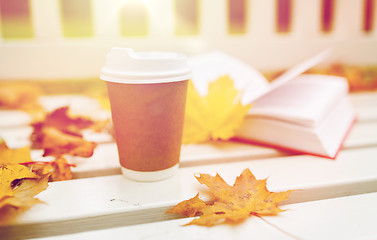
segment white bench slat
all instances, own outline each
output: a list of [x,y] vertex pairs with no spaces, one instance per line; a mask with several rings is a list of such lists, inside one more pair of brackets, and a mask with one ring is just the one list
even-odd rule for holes
[[[182,146],[181,159],[181,167],[186,167],[227,162],[242,161],[248,159],[256,159],[276,157],[287,156],[287,154],[272,148],[263,147],[254,145],[232,142],[209,142],[209,143],[185,145]],[[106,144],[99,144],[95,150],[94,155],[90,158],[68,157],[69,161],[78,166],[72,169],[74,178],[80,178],[102,176],[120,174],[120,169],[117,148],[115,143],[108,143]],[[364,147],[377,146],[377,121],[375,122],[368,122],[356,123],[349,134],[344,144],[344,149],[348,149],[360,147]],[[33,151],[33,159],[36,160],[42,159],[42,151]]]
[[366,105],[368,106],[363,106],[356,108],[355,109],[356,114],[359,122],[367,122],[376,121],[377,119],[377,106],[370,106]]
[[4,129],[18,127],[22,127],[26,126],[30,124],[32,120],[31,116],[27,113],[23,111],[17,110],[0,110],[0,129]]
[[[240,143],[232,142],[211,142],[209,143],[187,145],[183,145],[182,148],[180,164],[181,167],[188,167],[198,165],[202,165],[226,162],[238,161],[250,159],[264,158],[286,156],[287,154],[271,148],[262,147]],[[71,167],[74,180],[75,179],[121,174],[116,143],[104,143],[97,146],[92,157],[88,158],[65,156],[71,164],[76,164],[76,167]],[[32,150],[31,154],[33,161],[48,161],[53,159],[50,157],[42,157],[44,151],[40,150]]]
[[12,148],[17,148],[31,145],[30,139],[30,135],[31,135],[33,131],[32,127],[26,126],[16,126],[18,127],[4,128],[0,128],[0,138],[1,138],[6,141],[7,145]]
[[[110,118],[111,115],[109,111],[101,109],[101,108],[97,100],[86,96],[74,94],[68,94],[66,95],[50,95],[42,96],[38,99],[47,111],[52,111],[58,107],[69,106],[72,113],[76,114],[92,116],[96,119],[103,119]],[[352,105],[358,114],[361,120],[377,120],[377,91],[373,91],[369,92],[355,93],[348,94]],[[28,113],[16,110],[0,110],[0,128],[5,128],[11,126],[24,126],[30,124],[32,120]]]
[[349,94],[349,96],[351,103],[354,108],[357,108],[361,106],[365,106],[367,105],[372,106],[376,106],[377,104],[377,91],[371,91],[367,92],[363,91],[365,92],[357,92]]
[[344,143],[343,148],[346,149],[360,147],[374,146],[377,145],[377,121],[372,121],[374,122],[356,122],[352,128]]
[[370,121],[376,121],[377,119],[377,91],[371,91],[369,92],[358,92],[349,94],[349,99],[350,97],[351,104],[356,112],[358,119],[359,122]]
[[[247,159],[252,159],[274,157],[284,156],[287,155],[274,149],[232,142],[214,142],[209,143],[190,145],[183,145],[181,155],[180,165],[182,168],[191,166],[211,164],[225,162],[239,161]],[[74,163],[78,166],[72,169],[74,179],[80,178],[120,174],[120,167],[116,143],[110,143],[108,144],[102,144],[97,147],[93,156],[88,159],[77,157],[67,157],[70,163]],[[39,157],[42,153],[40,151]]]
[[231,185],[244,168],[249,168],[258,179],[269,177],[268,188],[272,191],[283,191],[289,189],[302,189],[293,193],[290,198],[285,204],[323,199],[377,191],[377,163],[375,159],[377,155],[377,147],[373,148],[343,150],[336,160],[327,159],[311,156],[298,156],[244,161],[229,163],[181,168],[176,176],[162,181],[146,183],[130,181],[121,175],[74,180],[70,181],[51,183],[49,189],[39,194],[39,198],[47,203],[38,205],[21,215],[11,227],[0,227],[0,234],[7,232],[21,232],[25,234],[37,234],[35,229],[44,234],[51,228],[60,234],[77,231],[97,229],[116,226],[116,221],[123,225],[164,220],[168,219],[161,214],[169,207],[180,201],[193,197],[202,187],[194,178],[194,173],[208,173],[213,175],[217,172]]
[[[279,214],[278,216],[267,216],[262,218],[284,231],[300,239],[377,239],[377,230],[375,225],[377,221],[377,208],[374,206],[377,201],[377,193],[371,193],[339,198],[295,204],[287,205],[281,208],[289,210]],[[179,219],[175,220],[129,226],[72,234],[40,239],[45,240],[84,239],[164,239],[204,239],[208,240],[213,239],[219,240],[226,239],[262,239],[266,240],[285,239],[290,240],[294,238],[280,231],[275,227],[256,217],[250,217],[247,221],[238,225],[221,225],[209,228],[207,227],[193,226],[181,227],[185,224],[192,220],[192,218]]]

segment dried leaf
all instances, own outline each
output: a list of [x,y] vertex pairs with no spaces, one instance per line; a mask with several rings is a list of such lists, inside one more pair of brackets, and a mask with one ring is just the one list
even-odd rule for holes
[[18,164],[14,164],[8,163],[6,164],[0,163],[0,200],[5,197],[9,197],[14,195],[13,189],[14,185],[12,185],[15,180],[26,178],[39,178],[36,174],[32,173],[29,169],[24,166]]
[[[30,178],[42,177],[47,174],[51,174],[50,181],[57,181],[68,180],[72,179],[71,167],[75,165],[69,164],[64,157],[60,156],[53,161],[32,161],[30,155],[30,148],[26,147],[15,149],[10,149],[4,140],[0,144],[0,165],[4,168],[9,168],[12,170],[17,172],[23,178],[26,176],[27,172],[32,172],[27,176]],[[12,174],[13,178],[10,176],[6,176],[5,178],[12,182],[19,175],[14,174],[10,171],[3,172],[0,170],[1,177],[4,177],[6,173]],[[1,182],[4,180],[0,180],[1,184],[0,188],[5,186],[7,184]]]
[[206,203],[202,200],[199,197],[199,192],[196,196],[188,200],[180,202],[173,208],[167,211],[166,213],[174,213],[182,215],[188,217],[194,217],[199,215],[206,206]]
[[17,185],[14,186],[12,191],[13,195],[10,197],[3,198],[3,201],[0,201],[0,208],[8,205],[13,207],[20,208],[25,208],[27,209],[36,204],[42,202],[38,199],[33,197],[48,187],[48,183],[49,173],[41,177],[31,178],[23,178],[18,181]]
[[39,103],[38,98],[40,94],[40,89],[35,86],[13,85],[6,86],[0,86],[0,108],[13,109],[18,109],[33,113],[44,112],[43,107]]
[[45,127],[43,130],[44,137],[43,140],[42,145],[45,151],[43,156],[52,156],[59,157],[65,154],[69,154],[73,156],[87,157],[91,157],[97,144],[93,142],[86,141],[82,137],[66,134],[52,127]]
[[[49,173],[49,171],[45,172],[39,174],[33,171],[27,175],[27,173],[31,171],[30,168],[33,168],[33,164],[29,164],[26,169],[25,165],[32,162],[30,154],[30,149],[28,146],[20,148],[14,149],[10,149],[7,145],[5,141],[0,141],[0,165],[4,168],[8,168],[11,170],[3,172],[5,173],[0,175],[4,176],[2,175],[7,174],[12,174],[12,176],[6,176],[5,178],[11,181],[15,180],[17,176],[22,176],[19,178],[23,178],[27,177],[30,178],[35,178],[42,175]],[[12,173],[16,170],[17,174]],[[3,186],[5,184],[0,184]]]
[[241,126],[247,113],[251,106],[251,105],[243,106],[240,101],[241,97],[241,93],[233,87],[233,82],[227,75],[219,78],[214,82],[210,83],[207,96],[201,97],[195,89],[191,81],[189,82],[187,100],[186,104],[185,123],[183,133],[183,143],[198,143],[210,140],[226,140],[234,136],[235,130]]
[[99,132],[109,125],[109,121],[96,121],[83,117],[72,117],[68,115],[68,107],[62,107],[50,113],[46,116],[45,120],[33,123],[32,125],[34,129],[31,138],[33,148],[44,149],[44,156],[53,156],[60,157],[61,155],[68,154],[75,156],[86,157],[91,157],[96,146],[96,143],[91,142],[84,140],[81,131],[84,129],[90,128],[95,131]]
[[[33,162],[26,162],[21,164],[25,166],[31,171],[37,175],[40,176],[42,176],[49,173],[52,173],[53,169],[53,162],[35,161],[31,161]],[[51,176],[50,179],[52,182]]]
[[0,164],[3,163],[20,163],[27,162],[31,161],[30,152],[30,147],[27,146],[22,148],[14,149],[10,149],[7,145],[5,141],[0,141]]
[[69,107],[65,106],[67,107],[63,107],[59,108],[52,112],[47,115],[45,120],[44,121],[45,126],[55,127],[56,128],[62,130],[71,129],[72,129],[72,133],[75,133],[80,130],[83,129],[87,128],[94,124],[94,121],[90,119],[83,117],[73,117],[68,114]]
[[61,157],[57,159],[52,163],[52,165],[53,171],[50,178],[53,181],[57,181],[70,180],[72,179],[72,175],[71,168],[72,165],[68,163],[66,159],[62,157]]
[[34,173],[28,168],[20,163],[31,161],[30,160],[30,148],[10,149],[3,140],[0,144],[0,223],[8,221],[18,213],[28,209],[34,205],[41,202],[40,200],[34,197],[36,195],[47,188],[48,184],[48,180],[50,173],[47,173],[40,176]]
[[38,199],[34,196],[47,188],[48,182],[49,174],[40,177],[33,173],[26,167],[19,164],[11,164],[0,164],[0,223],[8,222],[19,213],[28,209],[36,204],[42,202]]
[[57,109],[52,112],[47,114],[45,118],[32,124],[34,130],[32,134],[31,139],[33,143],[33,147],[39,146],[43,140],[44,135],[43,134],[43,129],[46,127],[52,127],[57,129],[64,133],[71,135],[78,136],[82,137],[81,130],[87,128],[88,128],[95,124],[95,122],[89,119],[82,117],[73,117],[69,116],[68,112],[69,108],[67,107],[62,107]]
[[236,180],[233,186],[228,185],[218,174],[214,177],[207,174],[201,174],[197,179],[200,183],[205,184],[213,195],[214,199],[212,203],[206,203],[200,199],[198,195],[191,199],[182,202],[165,213],[174,213],[189,217],[200,216],[186,225],[193,225],[212,226],[217,224],[226,223],[236,224],[241,222],[251,216],[275,215],[283,211],[277,205],[282,201],[288,199],[289,195],[291,191],[281,192],[276,193],[268,191],[266,187],[266,179],[262,180],[257,180],[249,169],[245,169],[242,173]]
[[29,209],[36,204],[44,202],[34,197],[40,192],[45,190],[48,186],[48,182],[49,174],[44,175],[44,176],[36,178],[23,178],[14,183],[13,192],[12,196],[4,196],[0,194],[0,225],[6,223],[10,222],[20,214],[20,213]]
[[72,178],[72,174],[71,167],[73,167],[76,165],[68,163],[66,159],[62,156],[51,162],[37,161],[36,161],[25,163],[22,164],[26,166],[32,171],[32,172],[39,176],[42,176],[46,174],[51,173],[49,180],[50,181],[56,181],[71,180]]

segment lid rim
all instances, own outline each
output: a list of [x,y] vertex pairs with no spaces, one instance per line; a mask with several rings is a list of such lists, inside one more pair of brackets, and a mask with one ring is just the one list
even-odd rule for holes
[[114,47],[107,55],[106,65],[101,70],[101,74],[100,78],[106,81],[126,83],[146,83],[169,82],[185,80],[191,78],[192,70],[187,64],[187,57],[183,54],[171,52],[136,52],[131,48],[122,48]]
[[162,76],[167,76],[165,77],[190,74],[192,71],[190,68],[182,69],[174,71],[170,71],[150,72],[138,72],[128,71],[114,70],[110,68],[107,67],[103,67],[101,72],[104,74],[113,76],[126,77],[131,76],[129,77],[148,78],[155,76],[157,77]]
[[104,81],[109,82],[117,83],[134,84],[143,84],[162,83],[177,82],[191,79],[192,75],[191,73],[183,75],[166,77],[145,78],[142,79],[138,78],[130,78],[126,79],[124,78],[114,77],[102,74],[101,74],[99,78]]

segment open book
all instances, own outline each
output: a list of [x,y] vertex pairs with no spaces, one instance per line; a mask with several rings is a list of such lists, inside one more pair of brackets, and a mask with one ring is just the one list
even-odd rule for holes
[[332,158],[335,158],[355,120],[355,114],[348,99],[348,84],[345,78],[327,75],[300,74],[321,61],[327,56],[329,52],[323,52],[311,58],[288,70],[271,84],[258,72],[250,66],[223,53],[215,52],[189,58],[189,63],[193,70],[193,82],[199,93],[205,94],[206,87],[209,81],[215,80],[220,76],[228,74],[234,81],[236,88],[243,92],[242,103],[247,104],[251,103],[252,107],[249,112],[242,127],[237,131],[235,139],[277,148]]

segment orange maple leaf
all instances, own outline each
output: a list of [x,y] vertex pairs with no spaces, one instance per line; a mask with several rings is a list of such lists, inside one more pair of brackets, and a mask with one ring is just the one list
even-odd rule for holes
[[78,117],[74,118],[69,116],[68,112],[69,108],[67,107],[61,107],[47,114],[43,120],[37,121],[32,124],[33,132],[31,136],[31,140],[34,148],[43,148],[42,144],[44,136],[43,131],[45,127],[51,127],[55,128],[64,133],[75,136],[82,137],[81,130],[93,126],[97,126],[94,121],[83,117]]
[[73,117],[68,114],[69,107],[65,106],[67,107],[63,107],[59,108],[52,112],[48,114],[47,115],[44,121],[44,125],[47,126],[55,127],[56,128],[64,131],[68,131],[72,133],[76,133],[80,130],[87,128],[91,126],[95,123],[93,120],[83,117],[77,116],[78,117]]
[[52,181],[60,181],[73,179],[72,178],[71,166],[64,157],[59,157],[61,158],[56,159],[52,164],[53,171],[51,177]]
[[226,223],[236,224],[242,222],[250,216],[276,215],[285,210],[279,209],[278,204],[282,201],[288,199],[291,190],[284,192],[271,192],[266,189],[266,179],[262,180],[257,180],[249,169],[245,169],[242,173],[236,180],[233,186],[228,185],[218,174],[214,177],[207,174],[201,174],[196,178],[200,183],[204,184],[208,187],[214,198],[212,202],[207,203],[200,199],[198,193],[194,198],[181,202],[166,212],[178,214],[188,217],[201,216],[185,225],[193,225],[212,226],[217,224]]
[[57,129],[52,127],[44,127],[43,132],[44,136],[42,144],[44,151],[44,156],[52,156],[59,157],[65,154],[69,154],[73,156],[87,157],[91,157],[97,144],[93,142],[86,141],[81,137],[63,133]]
[[20,85],[9,85],[5,86],[0,86],[0,108],[13,109],[18,109],[26,111],[31,113],[35,113],[44,112],[43,108],[38,101],[38,97],[41,91],[38,87],[34,86],[26,85],[28,86]]
[[81,131],[84,129],[90,128],[98,132],[107,127],[109,121],[94,121],[88,118],[82,117],[72,117],[68,115],[68,107],[62,107],[48,114],[43,121],[36,122],[32,124],[34,130],[31,136],[32,146],[33,148],[44,149],[44,156],[53,156],[60,157],[61,155],[68,154],[75,156],[86,157],[91,157],[93,153],[94,149],[97,145],[96,143],[87,141],[83,138]]

